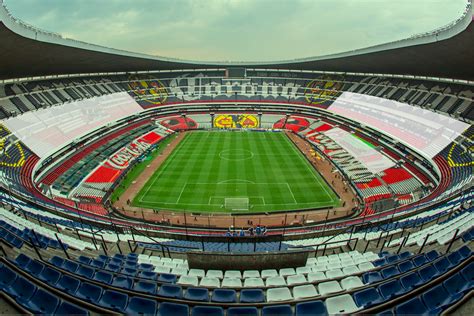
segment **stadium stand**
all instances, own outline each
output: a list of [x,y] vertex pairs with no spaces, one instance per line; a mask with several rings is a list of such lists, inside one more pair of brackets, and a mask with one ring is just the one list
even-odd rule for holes
[[[404,75],[324,72],[301,69],[265,69],[246,67],[245,78],[228,78],[228,69],[222,65],[207,69],[175,69],[141,72],[99,73],[6,80],[0,82],[0,294],[18,313],[55,314],[236,315],[421,314],[450,314],[472,299],[474,271],[472,244],[474,238],[473,187],[473,126],[474,114],[472,81]],[[277,214],[284,220],[254,234],[232,235],[238,215],[228,215],[234,222],[230,230],[217,225],[223,216],[207,215],[208,225],[193,224],[201,214],[165,215],[180,216],[177,222],[146,220],[143,210],[129,217],[111,206],[110,195],[136,163],[144,159],[181,130],[215,128],[258,130],[282,129],[309,143],[315,159],[330,162],[332,170],[356,194],[358,205],[350,215],[329,221],[329,209],[324,221],[299,220],[300,214]],[[408,130],[401,125],[394,129],[388,121],[384,130],[334,111],[333,107],[347,100],[347,95],[374,102],[373,106],[380,109],[387,104],[395,108],[399,102],[418,113],[428,113],[438,120]],[[21,127],[11,123],[46,110],[59,113],[73,104],[87,114],[110,118],[109,106],[117,95],[126,100],[132,115],[104,120],[100,126],[88,126],[77,112],[59,128],[64,141],[49,142],[46,128],[33,145],[21,130],[38,123],[25,121]],[[243,268],[238,258],[245,258],[253,267]],[[8,13],[0,0],[0,19]],[[462,18],[472,13],[470,0]],[[36,29],[39,36],[56,36]],[[426,128],[430,123],[441,128]]]

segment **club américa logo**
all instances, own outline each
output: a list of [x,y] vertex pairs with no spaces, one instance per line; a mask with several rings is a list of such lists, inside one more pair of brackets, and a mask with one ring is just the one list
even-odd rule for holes
[[222,114],[216,116],[214,120],[214,126],[218,128],[258,128],[259,124],[258,116],[247,114]]
[[336,79],[326,76],[319,79],[314,80],[308,83],[305,90],[305,96],[306,100],[309,104],[316,105],[324,104],[325,102],[332,101],[340,92],[342,88],[343,84],[339,79],[334,80]]
[[138,97],[138,100],[144,103],[143,105],[149,104],[150,105],[160,105],[165,103],[168,98],[168,90],[166,86],[159,80],[150,76],[146,77],[131,77],[128,84],[133,93]]

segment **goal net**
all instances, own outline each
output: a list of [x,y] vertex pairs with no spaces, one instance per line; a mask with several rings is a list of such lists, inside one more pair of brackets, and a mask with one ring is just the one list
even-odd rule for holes
[[225,209],[237,211],[245,210],[249,210],[249,198],[225,198]]

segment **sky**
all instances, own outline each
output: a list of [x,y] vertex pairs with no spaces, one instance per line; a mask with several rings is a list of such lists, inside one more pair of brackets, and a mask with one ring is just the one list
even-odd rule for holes
[[204,61],[273,61],[318,56],[357,49],[405,38],[417,33],[429,31],[455,20],[465,8],[467,0],[3,0],[13,15],[34,26],[59,33],[64,36],[104,46],[152,55]]

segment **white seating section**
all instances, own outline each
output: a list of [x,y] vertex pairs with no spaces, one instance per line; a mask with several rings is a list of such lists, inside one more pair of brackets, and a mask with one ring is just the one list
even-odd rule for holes
[[[96,250],[95,246],[91,243],[77,239],[68,235],[55,231],[51,230],[36,223],[32,221],[27,220],[0,207],[0,213],[2,220],[15,227],[21,230],[27,228],[47,237],[52,239],[56,239],[56,234],[61,241],[71,247],[81,251],[87,249]],[[100,248],[99,244],[96,248]]]
[[151,256],[140,254],[138,258],[139,263],[146,263],[154,265],[154,271],[160,273],[172,273],[178,276],[177,284],[188,286],[197,286],[209,288],[267,288],[267,298],[268,302],[315,297],[322,295],[337,293],[360,287],[365,284],[357,274],[374,269],[374,265],[370,262],[380,257],[372,252],[360,253],[356,250],[351,252],[308,259],[305,267],[275,269],[255,270],[247,270],[243,271],[233,270],[222,271],[218,270],[189,269],[187,261],[182,259],[161,258],[156,256]]
[[[432,225],[410,235],[407,240],[405,245],[409,246],[416,244],[420,247],[424,242],[427,235],[430,234],[427,241],[427,244],[431,243],[435,241],[443,245],[452,239],[454,235],[456,230],[459,229],[459,235],[470,229],[474,224],[474,213],[467,212],[459,216],[442,224],[436,224]],[[395,239],[390,242],[389,246],[395,246],[399,245],[406,238],[404,237]]]

